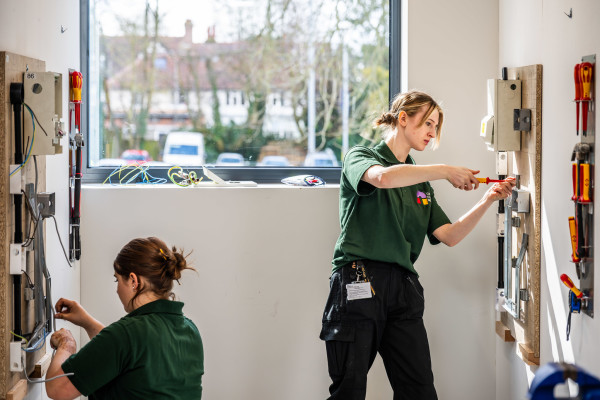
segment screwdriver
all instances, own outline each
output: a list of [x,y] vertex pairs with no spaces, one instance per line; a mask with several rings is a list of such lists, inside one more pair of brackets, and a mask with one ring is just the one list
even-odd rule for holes
[[489,184],[490,182],[495,183],[499,183],[508,181],[506,179],[502,180],[490,179],[489,177],[483,178],[478,178],[480,177],[476,178],[480,183]]
[[566,274],[562,274],[560,277],[561,281],[574,293],[576,297],[580,299],[583,297],[583,293],[576,287],[572,281]]
[[577,263],[581,261],[581,260],[578,255],[578,244],[577,227],[575,217],[571,216],[568,218],[569,222],[569,228],[571,241],[572,251],[572,257],[571,255],[572,262]]
[[590,90],[593,72],[593,68],[592,64],[588,62],[582,63],[580,68],[581,84],[581,101],[583,102],[582,107],[582,132],[585,137],[587,133],[587,124],[589,103],[591,100],[590,94]]
[[581,68],[581,64],[576,64],[574,70],[575,92],[576,114],[576,130],[577,136],[579,133],[580,107],[580,103],[582,99],[582,95],[581,72],[580,73]]

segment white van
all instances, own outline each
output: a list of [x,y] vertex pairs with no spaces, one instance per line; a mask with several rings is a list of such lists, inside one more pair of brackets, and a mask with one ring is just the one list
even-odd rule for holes
[[167,135],[163,155],[163,161],[169,164],[181,166],[202,166],[205,162],[205,157],[204,138],[202,133],[194,132],[172,132]]

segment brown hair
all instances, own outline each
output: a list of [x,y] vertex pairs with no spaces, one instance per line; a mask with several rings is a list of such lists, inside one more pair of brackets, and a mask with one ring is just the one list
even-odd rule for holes
[[376,126],[386,125],[389,129],[384,134],[384,139],[390,130],[396,128],[400,112],[403,111],[410,117],[414,116],[420,111],[423,106],[427,106],[427,110],[418,126],[423,125],[435,109],[439,114],[439,120],[433,149],[438,148],[441,136],[441,130],[443,122],[443,112],[441,108],[430,95],[420,91],[412,90],[407,92],[396,95],[393,101],[389,111],[385,112],[378,118],[374,122]]
[[145,278],[149,287],[145,287],[141,281],[139,289],[130,301],[131,306],[135,299],[143,292],[149,289],[161,298],[174,298],[172,291],[174,279],[178,284],[181,277],[181,271],[187,269],[196,270],[187,265],[186,257],[190,254],[184,256],[182,251],[173,246],[171,250],[163,241],[155,237],[133,239],[122,248],[115,259],[113,265],[115,272],[122,276],[127,277],[132,273]]

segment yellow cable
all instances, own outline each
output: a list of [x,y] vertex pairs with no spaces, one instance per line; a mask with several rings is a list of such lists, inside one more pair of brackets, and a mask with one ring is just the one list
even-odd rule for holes
[[19,339],[25,340],[26,344],[28,343],[28,340],[22,336],[21,336],[17,334],[12,331],[9,332],[16,337],[21,338]]

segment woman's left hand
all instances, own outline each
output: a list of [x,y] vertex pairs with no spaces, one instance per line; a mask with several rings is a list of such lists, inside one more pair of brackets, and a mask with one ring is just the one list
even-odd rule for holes
[[515,177],[508,177],[505,182],[496,183],[486,191],[485,197],[490,200],[493,201],[504,199],[510,196],[512,192],[512,188],[516,185]]
[[64,349],[68,351],[73,355],[76,351],[76,343],[70,331],[64,328],[63,328],[53,333],[50,340],[51,347],[54,349],[60,349],[58,348]]

